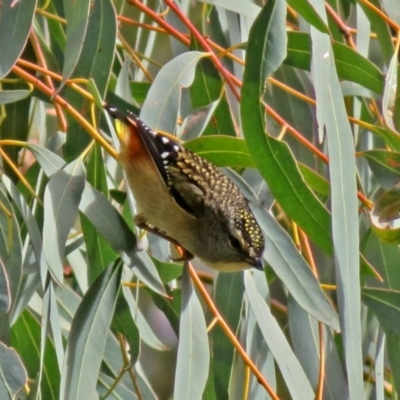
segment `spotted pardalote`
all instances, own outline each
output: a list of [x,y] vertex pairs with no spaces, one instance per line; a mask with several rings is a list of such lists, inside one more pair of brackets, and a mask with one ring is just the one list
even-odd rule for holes
[[214,165],[181,146],[178,141],[152,130],[134,114],[129,111],[123,113],[106,103],[105,108],[116,121],[116,129],[120,142],[119,162],[124,170],[128,185],[135,199],[137,211],[134,221],[136,225],[160,235],[179,245],[188,253],[197,257],[209,266],[221,271],[236,271],[254,267],[262,270],[262,255],[264,248],[264,239],[260,228],[244,196],[235,184]]

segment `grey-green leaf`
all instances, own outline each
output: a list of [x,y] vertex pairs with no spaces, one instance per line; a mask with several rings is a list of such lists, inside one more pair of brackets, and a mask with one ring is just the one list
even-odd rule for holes
[[63,79],[61,86],[62,87],[66,81],[73,73],[78,63],[85,41],[84,41],[89,21],[90,5],[90,0],[82,0],[75,2],[64,0],[64,5],[65,15],[67,22],[66,45],[64,54]]
[[26,0],[22,1],[4,0],[1,5],[0,20],[0,79],[7,75],[21,54],[24,48],[29,35],[36,6],[36,0]]
[[98,230],[102,236],[106,239],[114,250],[119,253],[124,262],[134,269],[135,274],[145,283],[154,290],[162,294],[166,294],[163,285],[156,269],[149,256],[144,254],[137,254],[136,238],[132,231],[119,213],[101,193],[88,184],[86,184],[79,207],[80,211],[85,215]]
[[[174,132],[177,123],[179,99],[181,94],[182,87],[188,87],[192,82],[194,78],[195,69],[199,60],[208,54],[197,51],[192,51],[181,54],[169,62],[160,70],[147,95],[146,100],[141,110],[140,116],[150,127],[168,132]],[[163,98],[163,101],[158,100]]]
[[81,159],[78,159],[70,164],[65,168],[55,173],[51,178],[46,188],[44,198],[44,207],[45,211],[43,233],[43,251],[53,276],[59,283],[63,281],[63,263],[64,251],[68,235],[76,219],[78,212],[78,208],[85,183],[85,169]]
[[115,307],[121,279],[122,265],[112,265],[102,272],[90,287],[80,303],[73,320],[68,340],[61,379],[60,400],[93,399],[96,393],[96,385],[108,333]]
[[9,286],[9,282],[6,269],[0,257],[0,315],[8,312],[10,308],[11,304],[11,295]]
[[27,381],[27,373],[23,364],[19,356],[16,351],[0,342],[0,398],[3,400],[10,400],[15,399],[16,394]]
[[[312,71],[316,94],[317,104],[316,112],[321,140],[326,132],[328,143],[330,161],[329,170],[331,179],[332,229],[336,269],[337,294],[348,382],[351,398],[362,398],[364,393],[363,382],[363,361],[362,352],[360,288],[359,237],[359,215],[357,195],[355,151],[354,140],[348,119],[334,60],[330,37],[311,27],[312,47]],[[316,0],[309,0],[322,17],[326,20],[324,4]]]
[[53,152],[41,146],[31,143],[27,144],[27,146],[33,153],[46,175],[49,177],[51,176],[60,169],[66,164],[64,160],[59,156]]
[[182,280],[182,309],[179,332],[180,330],[175,380],[174,395],[174,400],[201,400],[207,379],[209,367],[209,347],[207,330],[203,311],[199,300],[193,287],[189,274],[188,268],[185,267]]
[[291,349],[285,336],[271,312],[268,305],[258,292],[256,281],[258,279],[264,278],[264,274],[256,271],[245,271],[245,281],[246,293],[260,329],[269,348],[272,353],[284,379],[292,399],[314,399],[314,393],[309,381],[302,368],[298,360]]

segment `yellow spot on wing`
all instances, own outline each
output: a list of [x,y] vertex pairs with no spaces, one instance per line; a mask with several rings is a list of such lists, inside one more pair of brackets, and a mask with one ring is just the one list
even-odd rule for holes
[[128,126],[123,122],[117,119],[115,122],[116,132],[121,144],[124,144],[126,142],[129,131]]

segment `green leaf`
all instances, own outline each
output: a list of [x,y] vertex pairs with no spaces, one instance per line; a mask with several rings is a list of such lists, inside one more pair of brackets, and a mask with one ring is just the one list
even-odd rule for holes
[[389,189],[396,185],[400,180],[400,152],[396,152],[380,149],[375,150],[371,150],[359,153],[361,155],[365,157],[371,170],[375,176],[379,184],[385,189]]
[[[33,379],[38,376],[40,363],[40,344],[41,326],[38,320],[33,316],[32,312],[26,309],[12,326],[11,331],[11,344],[18,353],[27,369],[29,378]],[[59,400],[59,395],[60,373],[54,348],[52,341],[47,336],[42,375],[42,379],[40,383],[40,388],[43,398],[51,400]]]
[[298,163],[299,169],[305,181],[310,188],[321,195],[328,196],[330,195],[330,184],[326,179],[304,164]]
[[174,400],[200,399],[204,390],[208,376],[210,352],[209,348],[206,324],[201,304],[192,285],[189,273],[187,266],[184,270],[182,281],[182,298],[181,315],[179,333],[179,340],[175,378],[174,395]]
[[392,372],[392,377],[394,384],[395,389],[397,394],[400,393],[400,335],[387,335],[387,353]]
[[[264,130],[263,111],[259,100],[262,94],[265,80],[268,76],[264,70],[265,61],[269,61],[269,52],[273,52],[273,46],[269,45],[269,40],[278,36],[285,36],[286,32],[274,31],[274,25],[270,26],[272,19],[276,25],[278,19],[284,17],[284,11],[280,11],[283,15],[278,18],[274,16],[274,10],[278,7],[277,3],[271,1],[264,7],[262,12],[253,25],[250,32],[249,41],[246,57],[246,65],[242,90],[241,114],[243,130],[248,148],[260,172],[268,184],[275,198],[292,219],[302,227],[312,240],[328,253],[332,253],[330,233],[330,216],[325,208],[305,184],[288,147],[286,143],[281,142],[265,134]],[[278,60],[271,62],[268,68],[272,69],[272,65],[278,66]],[[280,48],[277,52],[280,56],[279,61],[285,56]],[[282,47],[285,43],[279,43],[276,45]],[[267,46],[268,52],[264,53]]]
[[[335,64],[337,69],[337,73],[340,79],[351,81],[371,90],[375,93],[382,94],[384,85],[384,76],[381,72],[372,62],[350,47],[339,42],[332,42],[333,51]],[[288,65],[310,71],[311,67],[312,46],[311,42],[311,38],[309,34],[304,32],[288,32],[287,58],[283,62]]]
[[154,264],[157,269],[161,279],[163,283],[168,283],[174,280],[179,278],[182,275],[183,267],[181,264],[179,264],[168,262],[164,262],[155,258],[156,257],[151,257]]
[[395,132],[387,128],[381,128],[376,126],[375,125],[371,131],[380,137],[381,137],[390,148],[395,151],[400,152],[400,135]]
[[[116,40],[116,19],[114,6],[110,0],[95,0],[90,8],[90,14],[86,33],[82,32],[79,37],[82,41],[82,34],[84,34],[84,38],[81,51],[71,72],[71,78],[90,79],[92,84],[96,86],[97,91],[103,99],[111,71],[111,65],[113,60]],[[73,117],[68,117],[68,130],[66,152],[68,159],[72,159],[78,156],[90,142],[91,138],[79,123]],[[73,89],[67,88],[66,93],[66,100],[87,119],[91,118],[89,101],[83,97]],[[78,23],[83,25],[85,16],[82,14],[82,20]],[[68,35],[69,31],[67,27],[67,48],[69,39]],[[64,56],[68,56],[67,49]],[[81,1],[82,7],[86,7]]]
[[[223,94],[221,98],[222,88],[222,80],[218,72],[210,59],[202,59],[198,64],[196,71],[195,78],[190,88],[190,95],[193,109],[198,110],[217,102],[216,108],[213,113],[212,118],[204,132],[203,135],[217,134],[234,135],[235,131],[227,100]],[[193,45],[197,45],[196,41]]]
[[148,291],[154,302],[157,308],[163,312],[165,316],[168,320],[177,337],[179,337],[180,312],[181,310],[181,289],[174,289],[172,290],[168,290],[167,292],[170,298],[166,298],[165,296],[161,296],[153,291]]
[[283,62],[287,65],[305,70],[310,70],[311,62],[311,39],[309,34],[304,32],[288,32],[287,35],[288,40],[287,47],[287,56]]
[[[237,332],[241,320],[243,299],[244,290],[243,273],[237,273],[233,274],[225,273],[219,273],[214,288],[214,301],[221,315],[230,327],[232,331]],[[233,366],[234,354],[234,349],[232,344],[220,326],[218,324],[212,331],[214,381],[216,395],[218,399],[228,399],[228,395],[229,383]]]
[[351,81],[359,84],[369,89],[378,94],[382,94],[383,90],[384,76],[376,66],[356,51],[348,46],[338,42],[333,42],[332,45],[337,72],[339,78]]
[[[2,106],[2,118],[0,126],[0,137],[2,140],[11,139],[9,140],[27,141],[30,127],[29,122],[30,108],[31,98],[26,98],[15,103],[7,104]],[[20,146],[6,146],[1,148],[16,166],[19,165],[19,154]],[[12,179],[14,183],[17,183],[19,178],[11,167],[8,162],[3,162],[2,168],[7,175]],[[5,89],[10,88],[19,88],[19,85],[15,84],[9,84],[5,82],[0,85]]]
[[400,186],[396,185],[395,187],[381,194],[375,203],[371,215],[372,228],[379,238],[384,241],[389,243],[398,244],[400,243],[400,229],[396,223],[399,218],[400,202]]
[[129,345],[130,365],[134,365],[139,357],[140,349],[140,335],[138,329],[132,316],[130,312],[128,304],[122,293],[121,292],[118,298],[114,317],[112,323],[112,327],[116,330],[124,335]]
[[365,257],[377,270],[384,280],[380,284],[376,281],[371,284],[368,280],[369,286],[378,286],[384,288],[392,289],[400,291],[400,276],[398,272],[397,262],[400,257],[400,250],[399,245],[387,243],[379,239],[379,237],[374,233],[372,229],[369,229],[362,239],[360,248]]
[[363,288],[361,292],[363,301],[373,312],[379,321],[383,330],[387,334],[392,334],[400,336],[400,291],[376,288]]
[[[246,143],[243,139],[226,137],[227,136],[208,136],[194,139],[184,143],[184,147],[192,151],[216,165],[220,167],[245,168],[255,168],[255,164],[248,151]],[[299,169],[305,181],[314,191],[327,196],[330,194],[330,189],[329,182],[310,168],[303,164],[298,163]]]
[[100,95],[104,96],[109,78],[115,49],[117,31],[115,9],[111,0],[96,0],[90,8],[90,14],[87,31],[85,35],[82,49],[77,66],[73,73],[73,77],[85,77],[93,80]]
[[191,140],[184,143],[184,147],[192,151],[218,166],[234,167],[241,168],[255,168],[255,164],[248,151],[246,142],[242,139],[224,136],[208,136]]
[[119,264],[108,268],[100,275],[90,287],[80,303],[73,320],[68,340],[61,379],[60,399],[90,399],[95,395],[97,381],[108,331],[112,318],[120,285],[122,266]]
[[309,1],[305,0],[288,0],[287,2],[289,6],[293,8],[297,12],[309,23],[317,29],[324,33],[329,34],[329,30],[326,24],[312,6]]
[[90,0],[84,0],[72,3],[67,0],[63,1],[66,22],[67,20],[66,46],[64,54],[64,63],[62,75],[63,79],[60,89],[70,77],[74,71],[81,55],[82,50],[84,46],[84,41],[89,22],[90,4]]
[[9,72],[20,56],[26,44],[32,24],[36,6],[36,0],[27,0],[23,2],[10,0],[6,0],[2,3],[0,17],[0,52],[1,56],[0,65],[0,79],[4,78]]
[[[91,222],[82,213],[81,218],[82,231],[84,236],[86,247],[89,269],[89,278],[91,283],[115,258],[116,260],[116,254],[110,245]],[[108,191],[106,178],[106,174],[100,146],[96,143],[89,157],[87,168],[87,180],[91,185],[102,193],[107,197]]]

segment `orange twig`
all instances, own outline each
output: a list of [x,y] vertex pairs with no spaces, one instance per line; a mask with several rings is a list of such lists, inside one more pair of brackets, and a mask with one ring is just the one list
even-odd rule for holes
[[232,343],[236,350],[242,358],[244,362],[249,368],[256,377],[258,381],[266,390],[272,399],[279,400],[277,395],[261,373],[257,367],[249,357],[232,331],[219,312],[209,294],[203,285],[195,270],[192,265],[188,262],[188,266],[190,275],[192,280],[201,294],[204,300],[212,313],[217,320],[223,330],[228,338]]

